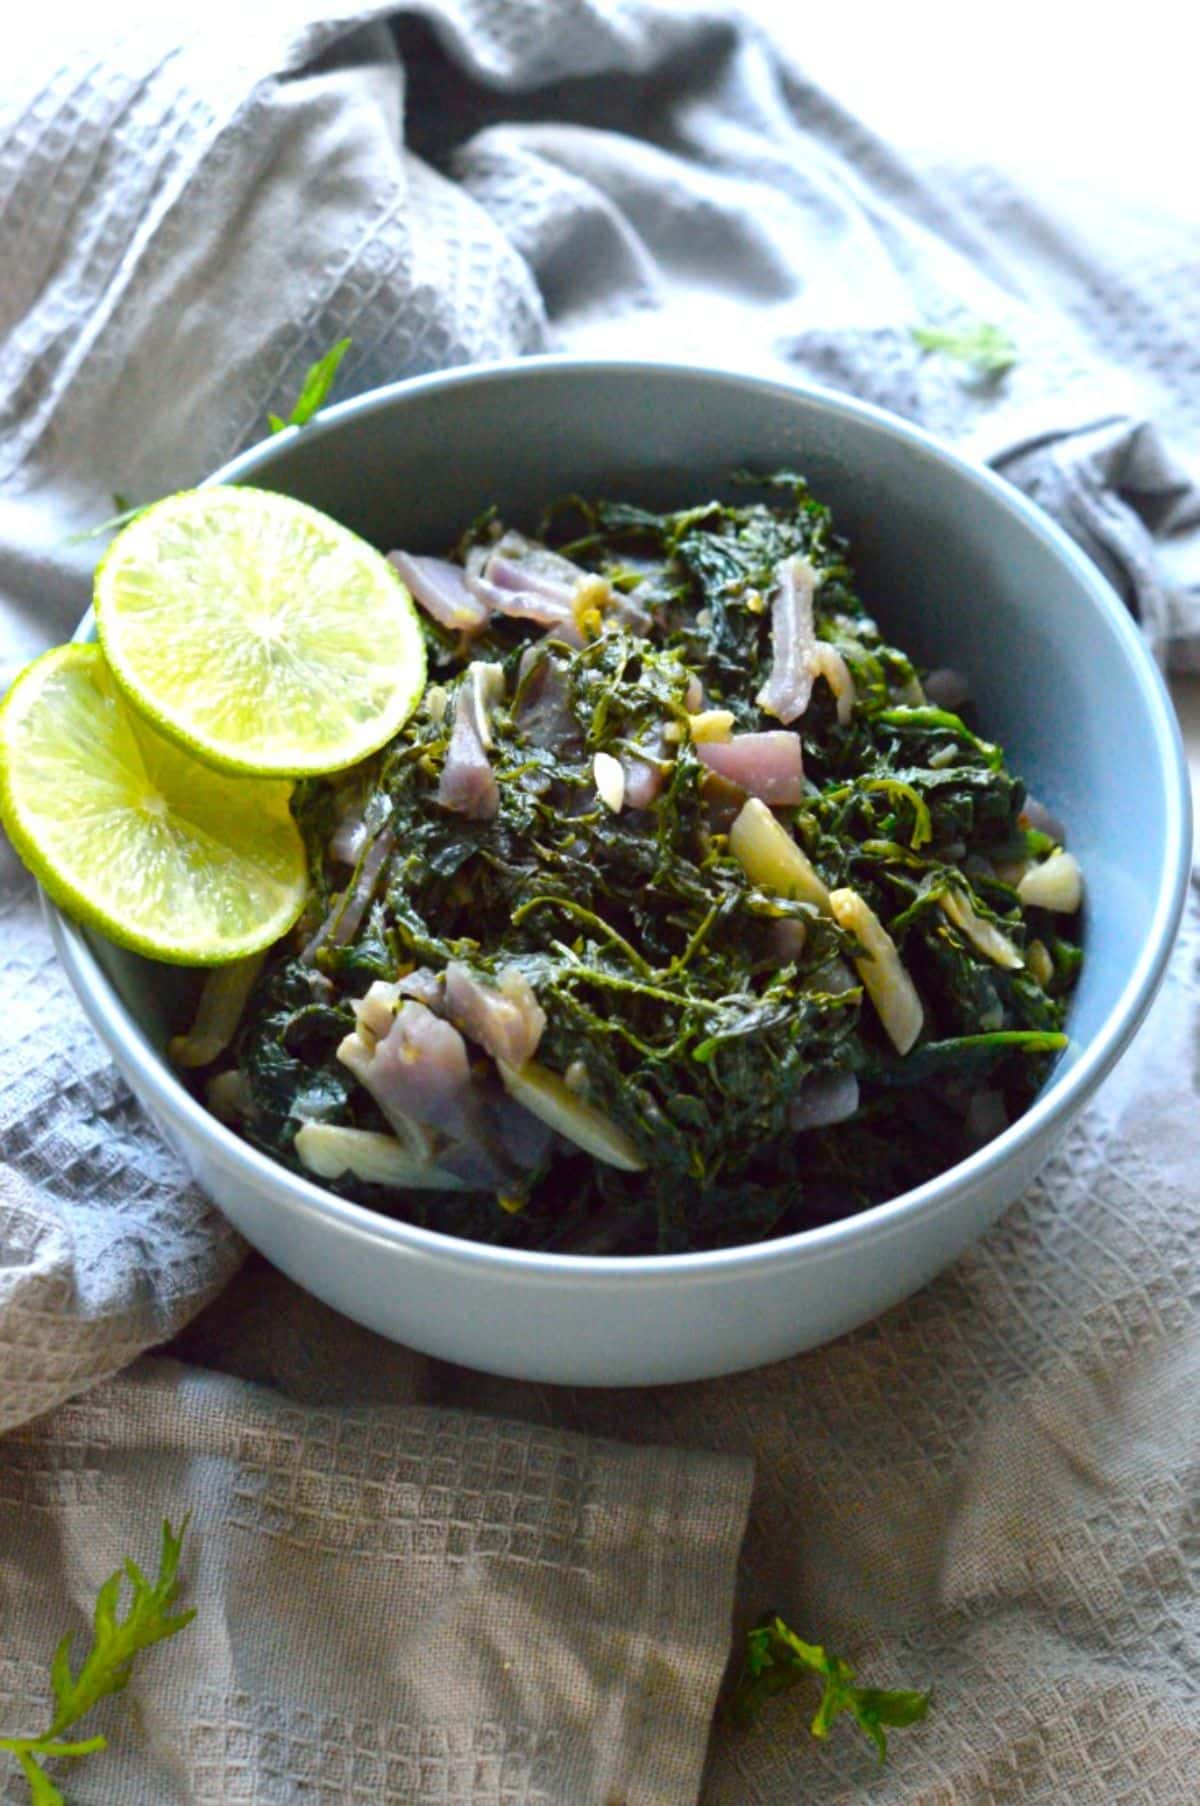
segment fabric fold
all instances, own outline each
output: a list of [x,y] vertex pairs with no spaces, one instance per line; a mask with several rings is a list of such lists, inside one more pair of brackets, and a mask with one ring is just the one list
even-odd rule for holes
[[72,1767],[69,1796],[80,1806],[116,1800],[182,1806],[239,1800],[370,1800],[382,1805],[677,1806],[696,1798],[717,1690],[729,1651],[735,1572],[749,1504],[751,1466],[744,1458],[635,1448],[497,1417],[417,1405],[334,1411],[295,1406],[258,1387],[165,1361],[147,1362],[0,1443],[0,1607],[4,1620],[0,1727],[38,1728],[52,1647],[63,1630],[83,1624],[101,1581],[130,1555],[152,1571],[160,1521],[192,1515],[183,1557],[181,1602],[197,1609],[192,1627],[138,1662],[129,1690],[88,1723],[111,1736],[109,1750]]

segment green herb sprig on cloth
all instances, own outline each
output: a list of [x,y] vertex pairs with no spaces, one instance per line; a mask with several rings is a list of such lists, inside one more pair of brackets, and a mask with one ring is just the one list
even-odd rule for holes
[[886,1728],[906,1727],[925,1719],[930,1706],[929,1693],[857,1686],[851,1665],[819,1646],[802,1641],[778,1616],[748,1632],[745,1662],[730,1705],[734,1721],[746,1727],[753,1726],[767,1700],[816,1674],[822,1685],[821,1697],[811,1725],[812,1736],[825,1740],[838,1716],[846,1712],[877,1748],[881,1763],[887,1758]]
[[295,404],[286,419],[272,413],[267,416],[271,434],[282,432],[287,426],[304,426],[323,405],[331,389],[340,365],[351,344],[351,339],[347,337],[338,341],[308,368]]
[[[338,341],[308,367],[295,403],[286,419],[271,412],[267,417],[270,434],[275,435],[290,426],[302,426],[308,423],[326,401],[342,361],[353,341],[348,337]],[[114,514],[96,525],[69,535],[64,543],[68,545],[81,544],[116,532],[138,518],[152,503],[132,503],[127,496],[113,492]]]
[[[124,1689],[130,1678],[135,1657],[154,1644],[174,1636],[191,1622],[196,1611],[170,1612],[180,1586],[177,1577],[182,1543],[189,1523],[186,1517],[177,1534],[164,1520],[158,1574],[152,1583],[131,1559],[109,1577],[100,1588],[94,1608],[93,1642],[77,1674],[72,1672],[70,1653],[72,1632],[63,1637],[52,1659],[50,1677],[54,1711],[46,1730],[33,1737],[0,1737],[0,1748],[14,1755],[29,1783],[32,1806],[66,1806],[65,1797],[43,1768],[45,1759],[77,1758],[104,1750],[108,1740],[101,1734],[75,1742],[62,1737],[103,1699]],[[124,1617],[119,1616],[122,1587],[127,1580],[134,1594]]]
[[928,353],[939,353],[969,366],[973,374],[981,378],[998,377],[1008,372],[1018,361],[1017,346],[1011,335],[1003,328],[993,323],[981,323],[961,328],[918,327],[911,329],[911,336],[919,348]]

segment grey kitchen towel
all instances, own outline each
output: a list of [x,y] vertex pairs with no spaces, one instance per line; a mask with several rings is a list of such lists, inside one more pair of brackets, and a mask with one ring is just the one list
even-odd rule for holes
[[[285,412],[307,362],[341,333],[353,336],[340,392],[448,364],[549,349],[681,355],[813,376],[904,412],[992,462],[1046,506],[1109,572],[1163,658],[1200,663],[1197,228],[1144,214],[1109,225],[1061,196],[1025,193],[1001,172],[913,168],[776,55],[759,25],[722,7],[615,0],[431,0],[397,9],[274,0],[241,13],[117,5],[9,46],[0,88],[0,679],[75,625],[97,545],[64,543],[114,507],[190,483],[261,433],[268,408]],[[1134,1142],[1097,1116],[982,1253],[884,1324],[770,1376],[690,1393],[577,1400],[580,1427],[757,1452],[761,1490],[743,1568],[743,1609],[786,1603],[889,1679],[938,1678],[943,1733],[912,1736],[878,1797],[927,1801],[1183,1800],[1198,1755],[1186,1652],[1196,1641],[1194,1508],[1180,1474],[1196,1453],[1185,1372],[1195,1301],[1190,953],[1175,962],[1171,1068],[1132,1061],[1110,1094],[1150,1126]],[[0,872],[5,1006],[0,1059],[0,1427],[16,1426],[99,1381],[173,1333],[227,1282],[245,1251],[162,1150],[99,1052],[56,972],[31,886],[5,847]],[[396,1396],[485,1402],[491,1389],[378,1344],[255,1270],[196,1325],[190,1356],[351,1406]],[[827,1754],[794,1735],[799,1706],[779,1742],[713,1746],[711,1801],[847,1798],[869,1772],[840,1743]],[[1012,334],[1019,361],[990,383],[915,347],[910,327],[983,320]],[[40,1642],[31,1617],[0,1653],[26,1676]],[[521,1388],[506,1410],[570,1418],[570,1403]],[[248,1798],[305,1798],[256,1779]],[[542,1793],[557,1806],[591,1806],[588,1794]]]
[[[397,1806],[502,1805],[674,1806],[695,1796],[727,1645],[735,1572],[751,1482],[746,1458],[636,1448],[491,1415],[390,1402],[386,1407],[321,1411],[206,1372],[150,1361],[7,1438],[0,1463],[0,1722],[22,1729],[40,1719],[46,1672],[27,1656],[45,1642],[47,1626],[82,1627],[102,1581],[131,1554],[153,1573],[160,1521],[191,1511],[181,1570],[196,1620],[176,1641],[147,1655],[129,1691],[88,1723],[112,1737],[109,1750],[61,1776],[74,1806],[238,1802],[395,1802]],[[21,1798],[20,1778],[2,1797]]]

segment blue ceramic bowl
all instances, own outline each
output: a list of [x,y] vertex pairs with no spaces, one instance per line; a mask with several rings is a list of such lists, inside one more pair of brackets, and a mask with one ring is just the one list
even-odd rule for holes
[[254,1244],[301,1284],[363,1324],[433,1354],[502,1374],[566,1383],[625,1384],[695,1379],[771,1361],[849,1330],[911,1293],[957,1256],[1024,1189],[1129,1042],[1159,985],[1180,918],[1189,866],[1190,816],[1186,769],[1169,697],[1123,606],[1091,563],[1043,514],[1004,482],[885,412],[800,384],[664,364],[535,359],[407,381],[331,409],[317,423],[258,445],[212,478],[274,487],[319,506],[382,546],[440,549],[488,502],[525,521],[565,488],[624,495],[659,508],[719,492],[737,466],[800,469],[850,538],[863,596],[889,636],[928,665],[952,664],[968,673],[986,734],[1002,742],[1038,797],[1065,819],[1086,877],[1086,960],[1069,1019],[1070,1045],[1033,1107],[994,1142],[919,1189],[831,1226],[745,1248],[680,1256],[613,1259],[516,1252],[455,1240],[344,1201],[250,1149],[191,1098],[166,1065],[162,1049],[186,1012],[185,978],[94,940],[51,910],[56,945],[85,1009],[138,1097],[197,1180]]

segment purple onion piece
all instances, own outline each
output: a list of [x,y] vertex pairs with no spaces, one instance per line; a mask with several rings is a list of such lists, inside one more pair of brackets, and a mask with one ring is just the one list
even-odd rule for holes
[[858,1110],[860,1093],[858,1077],[852,1073],[838,1073],[813,1078],[804,1083],[793,1097],[789,1106],[789,1123],[794,1132],[801,1133],[849,1120]]
[[925,678],[922,685],[927,701],[932,705],[956,714],[970,699],[970,683],[964,674],[952,668],[946,667],[930,671]]
[[487,624],[488,608],[469,588],[466,574],[461,567],[447,560],[394,550],[388,554],[389,561],[397,571],[417,602],[432,619],[450,631],[477,632]]
[[464,681],[457,693],[454,724],[435,799],[441,806],[470,819],[492,820],[499,812],[500,798],[498,785],[484,746],[484,725],[477,717],[474,691],[469,681]]
[[358,931],[385,864],[396,844],[392,828],[388,826],[381,830],[363,858],[352,888],[332,909],[300,955],[301,963],[312,964],[319,949],[324,945],[337,946],[347,945]]
[[981,1147],[993,1140],[1007,1128],[1009,1120],[1006,1102],[1002,1094],[995,1089],[985,1088],[972,1094],[967,1107],[964,1125],[967,1137],[974,1147]]
[[783,561],[777,571],[771,618],[772,640],[772,665],[769,677],[756,699],[760,708],[787,725],[800,718],[808,707],[813,685],[811,658],[817,644],[814,620],[815,575],[806,560],[798,556]]
[[728,742],[704,742],[695,747],[701,761],[720,776],[771,806],[798,805],[804,798],[802,746],[799,734],[786,730],[736,735]]
[[563,607],[569,608],[576,578],[566,581],[547,576],[526,562],[517,562],[496,550],[484,566],[483,579],[495,588],[513,594],[525,594],[546,599]]
[[1064,845],[1066,837],[1066,828],[1062,820],[1034,797],[1026,796],[1023,812],[1030,826],[1036,830],[1047,835],[1059,845]]

